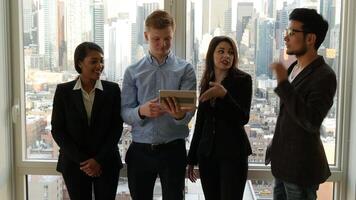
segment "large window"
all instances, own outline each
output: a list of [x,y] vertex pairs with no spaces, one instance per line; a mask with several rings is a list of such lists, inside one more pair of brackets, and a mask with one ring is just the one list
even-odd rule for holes
[[[279,109],[279,98],[272,92],[277,83],[268,68],[269,63],[278,60],[288,65],[296,59],[285,54],[284,37],[284,29],[288,27],[288,16],[291,10],[297,7],[316,8],[329,21],[329,31],[324,42],[318,51],[335,71],[339,74],[341,7],[341,0],[265,0],[261,1],[245,0],[188,0],[184,1],[158,0],[136,0],[132,1],[118,0],[19,0],[22,26],[20,34],[22,51],[20,55],[19,74],[23,76],[16,91],[20,93],[23,110],[23,122],[20,129],[21,141],[16,143],[16,149],[22,153],[17,155],[17,167],[21,168],[17,176],[28,175],[24,178],[18,176],[16,180],[22,184],[31,199],[67,199],[64,183],[55,171],[54,164],[58,157],[58,147],[52,139],[50,122],[54,92],[57,84],[75,79],[78,75],[74,69],[73,58],[75,47],[83,41],[94,41],[104,49],[105,67],[102,79],[113,81],[121,85],[125,69],[131,64],[139,60],[147,51],[147,44],[143,38],[144,21],[148,14],[156,9],[166,9],[173,13],[177,21],[176,37],[186,41],[176,41],[175,47],[178,52],[185,52],[186,59],[195,66],[198,81],[200,81],[204,69],[205,55],[211,38],[218,35],[227,35],[237,42],[239,53],[239,68],[253,76],[253,97],[250,121],[245,127],[253,149],[253,155],[249,157],[250,167],[250,177],[256,169],[262,171],[263,175],[253,175],[246,185],[247,191],[251,192],[251,199],[267,199],[271,197],[273,183],[268,168],[263,165],[266,147],[272,138]],[[340,147],[337,142],[341,135],[337,131],[338,109],[336,97],[332,108],[322,125],[321,136],[330,166],[338,169],[339,153]],[[186,199],[203,199],[200,183],[193,184],[186,180]],[[126,151],[131,141],[131,127],[125,124],[119,146],[120,152],[124,159]],[[325,199],[333,199],[337,183],[343,180],[337,175],[331,182],[323,184]],[[128,197],[127,181],[124,173],[119,183],[118,195],[124,199]],[[161,192],[156,189],[157,199]],[[190,146],[189,138],[186,147]],[[194,125],[193,119],[189,127]],[[24,196],[20,192],[19,199]],[[56,196],[52,195],[56,190]]]
[[[215,36],[222,35],[230,36],[238,44],[239,58],[239,68],[248,73],[253,77],[253,97],[249,124],[245,126],[246,131],[249,137],[253,150],[253,154],[249,158],[249,163],[264,163],[266,148],[273,136],[276,121],[279,110],[279,99],[275,94],[273,90],[276,85],[276,81],[269,69],[269,65],[274,61],[279,61],[288,66],[295,60],[295,57],[289,56],[285,53],[284,37],[284,31],[288,26],[288,17],[290,12],[297,7],[305,7],[317,9],[329,23],[329,31],[324,42],[319,50],[319,54],[323,55],[329,65],[338,73],[340,18],[340,14],[341,0],[306,0],[302,1],[270,0],[265,1],[235,0],[187,0],[187,43],[186,47],[187,51],[187,59],[195,65],[197,74],[198,82],[200,82],[205,65],[205,57],[210,40]],[[330,165],[335,164],[336,136],[336,108],[337,103],[335,98],[335,102],[328,115],[323,122],[321,130],[321,136],[327,156]]]
[[[139,0],[135,1],[101,0],[23,0],[23,39],[25,82],[25,121],[26,125],[25,134],[25,160],[56,160],[58,156],[58,147],[52,139],[50,122],[54,92],[57,84],[75,79],[78,75],[74,68],[74,51],[77,45],[84,41],[94,41],[104,49],[105,67],[102,79],[118,82],[121,86],[124,71],[129,65],[139,60],[147,49],[147,44],[144,39],[144,21],[148,14],[157,9],[163,9],[163,0]],[[119,146],[121,153],[125,153],[130,143],[130,128],[126,126]]]
[[[187,58],[196,68],[198,82],[200,82],[205,66],[205,57],[210,40],[215,36],[224,35],[230,36],[238,44],[239,58],[239,68],[253,76],[253,96],[249,123],[245,127],[253,152],[249,159],[250,166],[257,165],[263,165],[265,157],[266,148],[272,139],[279,110],[279,99],[273,90],[277,84],[268,66],[275,61],[279,61],[288,66],[297,59],[292,56],[288,56],[285,51],[284,38],[284,30],[288,28],[289,14],[295,7],[305,7],[317,9],[329,23],[329,32],[319,50],[319,54],[324,56],[327,63],[338,73],[340,18],[341,0],[306,0],[302,1],[270,0],[265,1],[233,0],[222,1],[218,0],[187,0],[187,18],[186,31],[187,39],[186,44]],[[335,165],[337,131],[336,126],[337,100],[335,97],[334,104],[321,126],[321,137],[329,164]],[[271,181],[252,181],[252,189],[255,193],[257,199],[271,198],[273,185]],[[323,187],[323,199],[332,199],[333,187]]]

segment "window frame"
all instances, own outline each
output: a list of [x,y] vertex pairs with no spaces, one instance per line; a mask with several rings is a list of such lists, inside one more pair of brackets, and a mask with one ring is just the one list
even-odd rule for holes
[[[24,75],[23,36],[23,25],[22,0],[6,0],[10,7],[10,32],[9,36],[11,40],[10,53],[11,67],[8,68],[11,70],[11,75],[8,80],[12,88],[12,105],[13,129],[12,136],[14,144],[14,174],[15,185],[13,194],[15,199],[21,200],[26,199],[26,175],[61,175],[55,170],[57,161],[38,161],[34,160],[28,161],[24,160],[25,156],[25,107]],[[344,0],[341,7],[340,38],[339,71],[338,77],[337,108],[337,129],[335,166],[330,166],[333,175],[327,180],[335,182],[334,193],[334,199],[346,199],[346,186],[349,154],[349,145],[348,141],[350,137],[350,114],[348,111],[351,105],[352,87],[351,89],[352,75],[352,69],[355,49],[354,42],[356,12],[352,12],[356,4],[353,0]],[[173,50],[180,57],[185,58],[186,50],[186,1],[164,0],[164,9],[170,12],[176,20],[177,25]],[[270,167],[259,164],[250,164],[248,174],[248,179],[257,179],[272,180],[273,177],[270,171]],[[120,176],[126,176],[126,167],[120,172]]]

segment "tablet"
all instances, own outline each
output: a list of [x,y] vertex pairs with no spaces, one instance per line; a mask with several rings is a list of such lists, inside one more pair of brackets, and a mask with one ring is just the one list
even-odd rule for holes
[[164,98],[169,97],[175,97],[175,98],[178,102],[181,108],[196,108],[196,103],[197,95],[195,90],[159,90],[159,95],[160,103],[163,102]]

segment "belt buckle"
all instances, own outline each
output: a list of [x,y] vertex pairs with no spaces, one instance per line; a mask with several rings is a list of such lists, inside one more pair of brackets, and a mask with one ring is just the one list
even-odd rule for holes
[[151,144],[150,146],[152,151],[158,150],[160,144]]

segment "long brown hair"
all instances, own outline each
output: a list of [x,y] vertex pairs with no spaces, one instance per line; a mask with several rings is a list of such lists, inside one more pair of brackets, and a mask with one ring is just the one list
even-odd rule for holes
[[200,94],[201,94],[206,91],[209,87],[209,82],[215,80],[214,65],[214,52],[219,43],[223,42],[223,41],[228,43],[230,44],[232,48],[234,53],[234,57],[233,61],[232,66],[228,71],[227,77],[228,76],[235,72],[237,70],[238,56],[237,48],[235,43],[230,37],[224,36],[217,36],[211,39],[206,56],[205,63],[205,69],[201,80],[200,87]]

